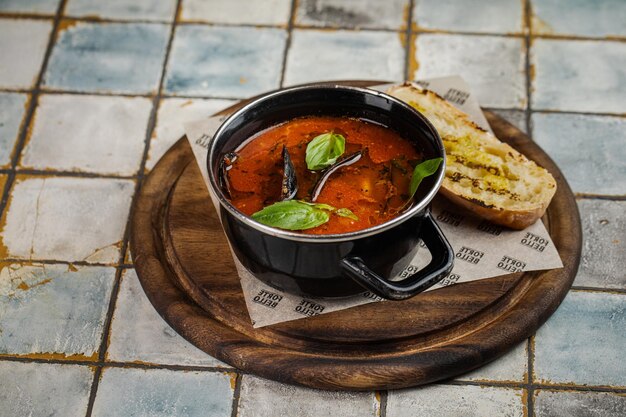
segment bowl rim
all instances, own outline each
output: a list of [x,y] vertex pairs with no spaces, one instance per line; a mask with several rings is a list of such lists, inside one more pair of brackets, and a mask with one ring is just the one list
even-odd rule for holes
[[[294,241],[313,243],[325,243],[349,241],[372,236],[390,229],[412,218],[425,210],[437,193],[444,179],[446,166],[445,148],[439,134],[430,121],[421,113],[406,103],[392,96],[374,89],[336,84],[318,84],[314,83],[275,90],[262,95],[248,103],[227,117],[213,135],[208,151],[207,165],[210,189],[209,191],[215,195],[221,206],[237,219],[247,225],[265,234]],[[277,228],[260,223],[239,211],[226,197],[219,186],[211,167],[211,162],[218,151],[216,138],[221,135],[237,118],[259,104],[277,96],[313,89],[329,89],[350,91],[380,97],[393,102],[408,110],[431,132],[435,139],[435,144],[442,156],[443,160],[436,178],[435,184],[422,200],[400,215],[378,225],[364,229],[340,234],[306,234]]]

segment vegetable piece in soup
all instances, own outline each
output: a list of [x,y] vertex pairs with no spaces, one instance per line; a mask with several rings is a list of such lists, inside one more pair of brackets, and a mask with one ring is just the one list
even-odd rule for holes
[[[423,159],[412,143],[404,139],[391,129],[359,119],[340,117],[306,117],[296,119],[270,128],[252,137],[236,150],[237,157],[227,170],[231,202],[239,211],[271,226],[313,234],[336,234],[361,230],[386,222],[401,213],[411,202],[410,184],[414,169]],[[283,146],[286,150],[297,181],[297,190],[293,199],[285,200],[282,186],[285,182]],[[317,184],[317,194],[312,195]]]

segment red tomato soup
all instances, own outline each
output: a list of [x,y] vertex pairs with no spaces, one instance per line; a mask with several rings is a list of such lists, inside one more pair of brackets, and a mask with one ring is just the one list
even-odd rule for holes
[[350,232],[368,228],[388,221],[408,207],[409,185],[413,169],[421,160],[422,156],[409,141],[404,139],[391,129],[362,120],[343,117],[323,117],[299,118],[270,128],[256,135],[244,143],[236,152],[236,157],[226,172],[231,202],[238,210],[247,215],[251,215],[274,203],[281,201],[281,194],[284,163],[282,153],[283,145],[288,150],[295,171],[298,187],[294,200],[311,202],[313,189],[325,170],[309,170],[305,161],[307,145],[315,138],[322,134],[331,132],[345,137],[345,151],[338,161],[357,152],[361,152],[361,158],[353,164],[339,168],[328,177],[314,203],[323,203],[338,209],[349,209],[355,216],[343,217],[331,211],[328,222],[300,232],[308,234],[334,234]]

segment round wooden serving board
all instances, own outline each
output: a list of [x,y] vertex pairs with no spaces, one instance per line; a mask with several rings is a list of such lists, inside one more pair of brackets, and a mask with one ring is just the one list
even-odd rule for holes
[[[252,327],[237,274],[226,240],[191,150],[185,137],[172,147],[148,176],[133,209],[131,247],[136,270],[148,298],[168,323],[186,339],[209,354],[241,370],[279,381],[324,389],[365,390],[410,387],[456,376],[492,361],[529,336],[553,313],[570,288],[578,267],[581,248],[581,228],[575,200],[559,169],[547,155],[522,132],[494,114],[485,113],[497,136],[550,171],[557,179],[558,189],[543,219],[565,266],[561,269],[513,274],[451,286],[426,293],[405,301],[373,303],[345,310],[256,329]],[[383,82],[337,82],[365,87]],[[221,112],[227,114],[242,106],[243,102]]]

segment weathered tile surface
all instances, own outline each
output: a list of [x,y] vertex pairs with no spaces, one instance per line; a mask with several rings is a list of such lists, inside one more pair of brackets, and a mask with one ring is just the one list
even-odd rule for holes
[[215,99],[188,99],[170,98],[161,100],[158,111],[156,126],[151,138],[149,154],[146,163],[146,169],[152,169],[164,153],[179,139],[184,135],[184,123],[203,119],[212,115],[216,112],[232,105],[235,101],[231,100]]
[[597,416],[608,417],[623,417],[626,413],[626,396],[612,393],[588,392],[556,391],[539,390],[535,391],[534,408],[535,416],[540,417],[593,417]]
[[377,416],[379,406],[373,392],[344,392],[316,390],[289,385],[263,379],[249,375],[245,375],[242,380],[240,401],[239,402],[238,417],[263,417],[286,416],[311,417],[326,416],[357,417]]
[[272,28],[228,27],[215,27],[195,25],[184,25],[177,28],[168,65],[167,78],[165,87],[167,92],[180,95],[201,96],[236,97],[244,98],[268,90],[278,88],[280,80],[281,60],[286,39],[286,31]]
[[390,391],[388,395],[387,412],[387,417],[416,417],[421,416],[440,417],[498,416],[519,417],[525,416],[522,399],[523,391],[516,389],[472,386],[460,386],[430,385],[425,387],[394,391]]
[[531,62],[534,68],[532,103],[532,109],[591,112],[603,112],[623,114],[626,107],[626,43],[619,42],[555,40],[536,39],[531,49]]
[[0,412],[3,416],[38,417],[61,416],[85,416],[93,375],[93,371],[87,366],[31,363],[7,362],[0,362],[0,380],[2,384],[0,391]]
[[0,271],[0,349],[1,354],[47,354],[78,355],[90,357],[97,353],[101,340],[104,323],[116,269],[108,267],[70,267],[58,264],[54,265],[35,264],[29,265],[5,264]]
[[40,72],[52,27],[52,22],[43,20],[10,19],[0,19],[0,55],[2,59],[2,65],[0,65],[0,87],[9,88],[30,88],[34,85]]
[[413,78],[417,79],[450,75],[461,75],[467,82],[476,94],[481,105],[487,107],[510,108],[524,108],[526,103],[526,84],[524,72],[525,62],[522,39],[490,36],[474,36],[431,34],[417,35],[414,47],[417,69],[413,74]]
[[66,16],[87,17],[94,17],[110,19],[122,19],[129,20],[133,19],[148,20],[156,20],[160,21],[173,19],[176,6],[176,0],[143,0],[139,1],[117,0],[109,0],[105,1],[93,0],[69,0],[64,11]]
[[501,0],[497,1],[483,0],[474,0],[461,2],[452,0],[416,0],[414,7],[413,20],[420,29],[486,33],[520,33],[523,29],[523,2],[516,0]]
[[579,200],[578,205],[581,217],[583,233],[583,246],[581,262],[574,285],[592,287],[626,289],[626,275],[624,271],[626,267],[626,202],[622,201],[590,200]]
[[61,32],[52,53],[43,84],[48,88],[75,91],[133,93],[149,93],[157,90],[169,32],[169,26],[164,24],[128,23],[88,23],[81,22],[66,27]]
[[116,416],[143,416],[158,417],[162,416],[215,417],[231,417],[233,391],[231,387],[231,377],[226,374],[214,372],[173,371],[161,369],[150,370],[122,368],[105,368],[98,389],[93,411],[93,417]]
[[616,386],[626,386],[626,362],[623,357],[624,347],[626,343],[626,295],[584,292],[570,292],[554,315],[538,330],[535,339],[535,379],[548,383],[573,383],[581,385]]
[[0,234],[7,256],[24,259],[51,259],[55,260],[112,263],[118,261],[120,248],[135,185],[133,181],[105,179],[58,177],[26,177],[18,176],[4,219],[4,228]]
[[113,318],[109,347],[107,351],[107,359],[113,361],[137,361],[150,363],[175,365],[216,366],[225,367],[228,366],[196,348],[180,336],[161,318],[145,295],[134,270],[125,270]]
[[181,19],[184,21],[200,21],[214,23],[239,24],[276,25],[286,26],[290,16],[291,6],[291,0],[266,0],[259,2],[252,2],[245,0],[213,0],[209,2],[202,0],[184,0],[182,6]]
[[30,139],[26,146],[20,163],[20,167],[44,170],[79,171],[104,174],[133,175],[137,172],[145,145],[146,129],[150,112],[152,108],[152,99],[138,97],[134,98],[76,95],[43,95],[39,99],[35,120]]
[[556,34],[592,37],[619,36],[626,36],[626,2],[619,0],[596,0],[592,1],[580,0],[532,0],[532,7],[533,14],[532,23],[533,34]]
[[565,176],[574,192],[611,195],[626,195],[626,148],[624,144],[626,140],[626,119],[618,117],[544,113],[533,113],[532,120],[533,138],[555,161]]
[[526,134],[527,131],[526,120],[526,115],[525,111],[519,110],[509,110],[493,109],[492,111],[499,116],[503,118],[507,121],[512,124]]
[[406,13],[410,3],[406,0],[390,0],[382,2],[374,0],[359,1],[331,0],[304,0],[296,2],[296,24],[306,26],[342,28],[362,28],[391,29],[398,30],[406,26]]
[[469,373],[460,376],[455,379],[466,381],[504,381],[525,382],[527,373],[528,365],[527,342],[524,341],[505,354],[505,355],[490,363]]
[[28,97],[27,95],[15,93],[0,93],[0,167],[5,167],[10,164],[12,152],[22,124]]
[[56,11],[60,0],[2,0],[0,3],[0,12],[17,13],[22,13],[45,14],[53,15]]
[[294,30],[290,49],[288,54],[285,77],[285,85],[291,85],[314,81],[338,79],[363,79],[400,80],[404,79],[404,47],[399,36],[394,33],[359,31],[340,31]]

